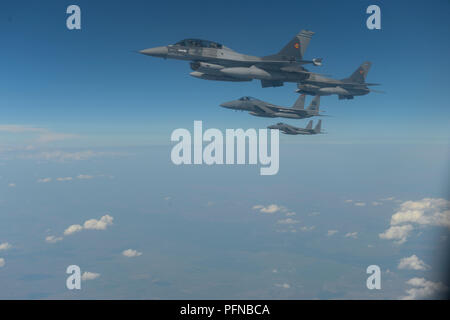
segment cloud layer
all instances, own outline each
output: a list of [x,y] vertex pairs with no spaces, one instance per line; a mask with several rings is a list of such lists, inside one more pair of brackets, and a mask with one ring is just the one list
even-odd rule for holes
[[392,215],[389,228],[385,232],[378,234],[381,239],[395,240],[397,244],[401,244],[405,242],[411,233],[415,228],[419,228],[431,226],[437,226],[450,228],[450,202],[444,199],[438,198],[425,198],[418,201],[408,201],[401,203],[399,210]]
[[94,280],[101,276],[100,275],[99,273],[89,272],[84,272],[81,277],[81,280],[85,281]]
[[440,282],[435,282],[429,281],[423,278],[416,278],[418,277],[410,279],[405,283],[413,287],[407,290],[406,291],[407,295],[401,298],[404,300],[429,299],[433,298],[437,298],[449,289]]
[[398,266],[399,269],[416,270],[421,271],[428,270],[430,267],[423,261],[419,259],[416,255],[412,255],[412,256],[401,259]]
[[138,252],[137,250],[131,249],[127,249],[126,251],[125,249],[122,253],[123,256],[131,258],[134,257],[141,256],[142,254],[142,252]]

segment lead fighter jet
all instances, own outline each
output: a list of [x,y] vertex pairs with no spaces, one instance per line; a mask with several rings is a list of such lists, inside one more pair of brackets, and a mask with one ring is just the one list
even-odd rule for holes
[[277,129],[281,131],[285,134],[296,135],[300,134],[303,135],[313,135],[323,133],[322,131],[321,133],[321,120],[319,120],[317,124],[314,128],[313,130],[312,125],[313,120],[310,120],[306,128],[301,128],[285,124],[286,123],[278,123],[275,125],[268,126],[269,129]]
[[320,96],[314,97],[309,106],[305,110],[304,106],[305,100],[305,95],[301,94],[292,107],[288,108],[275,105],[248,96],[240,98],[240,99],[227,102],[221,104],[222,107],[235,110],[249,111],[249,114],[254,116],[274,118],[277,117],[299,119],[309,118],[315,116],[322,116],[319,114]]
[[207,40],[193,39],[188,39],[182,40],[172,45],[150,48],[139,51],[141,54],[156,57],[191,61],[190,66],[193,71],[190,75],[197,78],[209,80],[228,81],[250,81],[254,79],[261,80],[262,87],[274,87],[283,86],[284,82],[299,82],[307,78],[310,72],[301,66],[307,64],[321,65],[323,59],[304,60],[303,58],[310,40],[314,33],[306,30],[302,30],[277,54],[261,57],[247,55],[239,53],[219,43]]

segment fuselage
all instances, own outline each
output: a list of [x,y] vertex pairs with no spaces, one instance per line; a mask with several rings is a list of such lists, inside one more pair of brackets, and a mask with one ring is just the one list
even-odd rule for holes
[[300,128],[284,124],[283,123],[279,123],[279,124],[268,126],[269,129],[277,129],[284,133],[284,134],[295,135],[313,135],[317,133],[312,129]]
[[317,95],[324,96],[336,94],[342,99],[351,99],[355,96],[360,96],[368,94],[371,91],[362,83],[349,83],[344,80],[339,80],[328,78],[315,74],[310,74],[307,78],[303,80],[298,83],[298,88],[297,92],[310,95]]
[[319,115],[319,112],[302,109],[288,108],[274,105],[254,98],[248,97],[242,97],[240,99],[222,103],[220,106],[226,108],[234,110],[248,111],[250,115],[261,117],[273,118],[282,117],[280,118],[303,119],[308,118]]
[[[162,47],[151,48],[140,51],[140,53],[151,56],[163,58],[191,61],[191,67],[193,71],[190,75],[197,78],[210,80],[229,81],[250,81],[254,79],[262,80],[267,82],[268,86],[282,85],[282,82],[298,82],[307,78],[308,72],[301,65],[305,63],[296,59],[291,59],[287,60],[274,57],[260,57],[249,55],[239,53],[227,47],[215,42],[205,40],[193,39],[186,39],[175,44]],[[287,67],[290,71],[282,70]]]

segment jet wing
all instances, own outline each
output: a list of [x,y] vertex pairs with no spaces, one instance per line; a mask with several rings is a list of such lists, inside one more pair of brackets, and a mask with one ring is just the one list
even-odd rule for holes
[[299,132],[292,127],[288,126],[285,126],[287,127],[283,130],[287,133],[292,134],[298,134]]
[[267,114],[272,114],[277,112],[284,113],[297,114],[303,116],[309,113],[304,109],[300,109],[286,108],[268,104],[264,106],[254,104],[253,107],[259,112]]
[[[272,114],[276,112],[278,110],[275,110],[275,111],[270,108],[266,106],[256,105],[254,103],[253,107],[259,111],[259,112],[268,114]],[[276,109],[278,108],[273,107]]]
[[343,83],[339,83],[342,85],[352,87],[358,87],[373,86],[377,86],[382,84],[374,83],[351,83],[341,82]]
[[308,71],[299,65],[290,65],[288,66],[287,66],[280,68],[283,71],[290,72],[294,72],[308,74],[312,73]]

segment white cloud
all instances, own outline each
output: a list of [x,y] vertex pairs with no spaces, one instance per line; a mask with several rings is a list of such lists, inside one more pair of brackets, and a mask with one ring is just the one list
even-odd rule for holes
[[294,216],[297,214],[294,212],[287,212],[286,215],[286,216],[290,217],[288,216]]
[[276,287],[279,287],[285,289],[289,289],[290,287],[291,286],[287,283],[283,283],[281,284],[275,284]]
[[103,216],[98,220],[96,219],[90,219],[85,221],[83,225],[75,224],[70,226],[64,231],[64,235],[69,235],[82,231],[83,229],[98,230],[103,230],[107,229],[107,227],[113,224],[113,217],[107,214]]
[[401,226],[392,226],[383,233],[380,233],[379,236],[382,239],[392,240],[396,240],[396,244],[401,244],[405,242],[410,233],[413,229],[413,225],[405,225]]
[[394,197],[389,197],[385,198],[379,200],[381,201],[392,201],[396,198]]
[[79,138],[79,136],[74,134],[59,133],[51,132],[46,132],[48,133],[44,133],[40,134],[38,138],[37,137],[37,142],[41,143],[45,143],[57,141],[62,141],[68,139]]
[[315,229],[315,226],[304,226],[300,228],[300,231],[306,232],[311,231]]
[[5,259],[4,258],[0,258],[0,268],[5,266]]
[[400,207],[397,212],[392,215],[390,223],[390,228],[383,233],[379,234],[380,238],[399,240],[396,242],[400,244],[405,242],[409,234],[413,229],[418,227],[437,226],[450,228],[450,201],[440,198],[425,198],[418,201],[406,201],[400,204]]
[[383,204],[382,202],[374,201],[372,203],[373,206],[379,206]]
[[275,213],[279,211],[283,211],[287,210],[283,207],[275,204],[273,204],[266,206],[260,205],[256,205],[251,209],[258,210],[262,213]]
[[46,132],[47,130],[43,128],[32,127],[28,126],[20,125],[0,125],[0,132],[15,133],[29,133],[29,132],[33,133],[37,133]]
[[102,216],[100,220],[92,219],[85,221],[84,226],[85,230],[86,229],[105,230],[107,227],[113,224],[113,217],[107,214],[107,215]]
[[83,179],[87,180],[88,179],[92,179],[93,177],[94,176],[83,174],[79,174],[77,177],[77,179]]
[[59,177],[55,179],[58,181],[70,181],[74,178],[70,177]]
[[412,255],[412,256],[401,259],[398,266],[399,269],[419,270],[421,271],[428,270],[430,267],[423,261],[419,259],[416,255]]
[[364,202],[355,202],[354,205],[356,206],[363,207],[361,206],[366,206],[366,203]]
[[27,159],[34,159],[52,161],[50,160],[57,161],[78,161],[87,160],[95,157],[108,156],[121,155],[125,155],[125,153],[111,152],[97,152],[90,150],[86,150],[74,152],[70,152],[62,151],[56,150],[58,151],[46,151],[35,153],[22,155],[21,157]]
[[129,258],[134,257],[141,256],[142,254],[142,252],[138,252],[137,250],[129,249],[125,250],[121,253],[126,257],[131,257]]
[[46,183],[51,182],[52,178],[48,178],[50,177],[46,178],[42,178],[37,180],[38,183]]
[[348,232],[350,233],[346,233],[345,236],[347,238],[352,238],[356,239],[358,236],[358,232]]
[[25,133],[37,135],[36,141],[40,143],[46,143],[56,141],[60,141],[68,139],[80,137],[78,135],[63,133],[57,133],[45,128],[35,127],[23,125],[0,125],[0,132],[4,132],[12,134],[23,134]]
[[169,196],[167,196],[163,198],[166,202],[167,201],[171,199],[171,197]]
[[55,243],[63,240],[63,237],[49,236],[48,235],[45,239],[46,242],[51,243]]
[[97,279],[97,278],[101,276],[100,275],[99,273],[88,272],[84,272],[81,277],[81,280],[85,281]]
[[64,231],[64,235],[70,235],[81,231],[84,228],[81,225],[75,224],[70,226]]
[[9,183],[8,186],[12,188],[16,187],[16,184],[14,183]]
[[7,242],[3,242],[5,243],[1,243],[0,246],[0,251],[5,250],[7,250],[11,248],[12,246]]
[[282,219],[277,221],[278,224],[296,224],[300,222],[300,221],[292,219],[293,218],[285,218],[287,219]]
[[344,201],[346,203],[351,203],[354,201],[349,199]]
[[402,203],[399,210],[391,217],[391,225],[397,225],[405,223],[413,223],[421,225],[430,225],[450,227],[450,201],[443,199],[424,198],[424,199],[417,201],[407,201]]
[[327,235],[328,237],[329,235],[329,237],[334,235],[334,234],[338,233],[338,230],[328,230]]
[[426,299],[433,298],[439,298],[439,296],[449,289],[443,284],[439,282],[435,282],[429,281],[423,278],[416,278],[409,279],[406,284],[414,287],[406,290],[407,295],[401,298],[407,300]]

